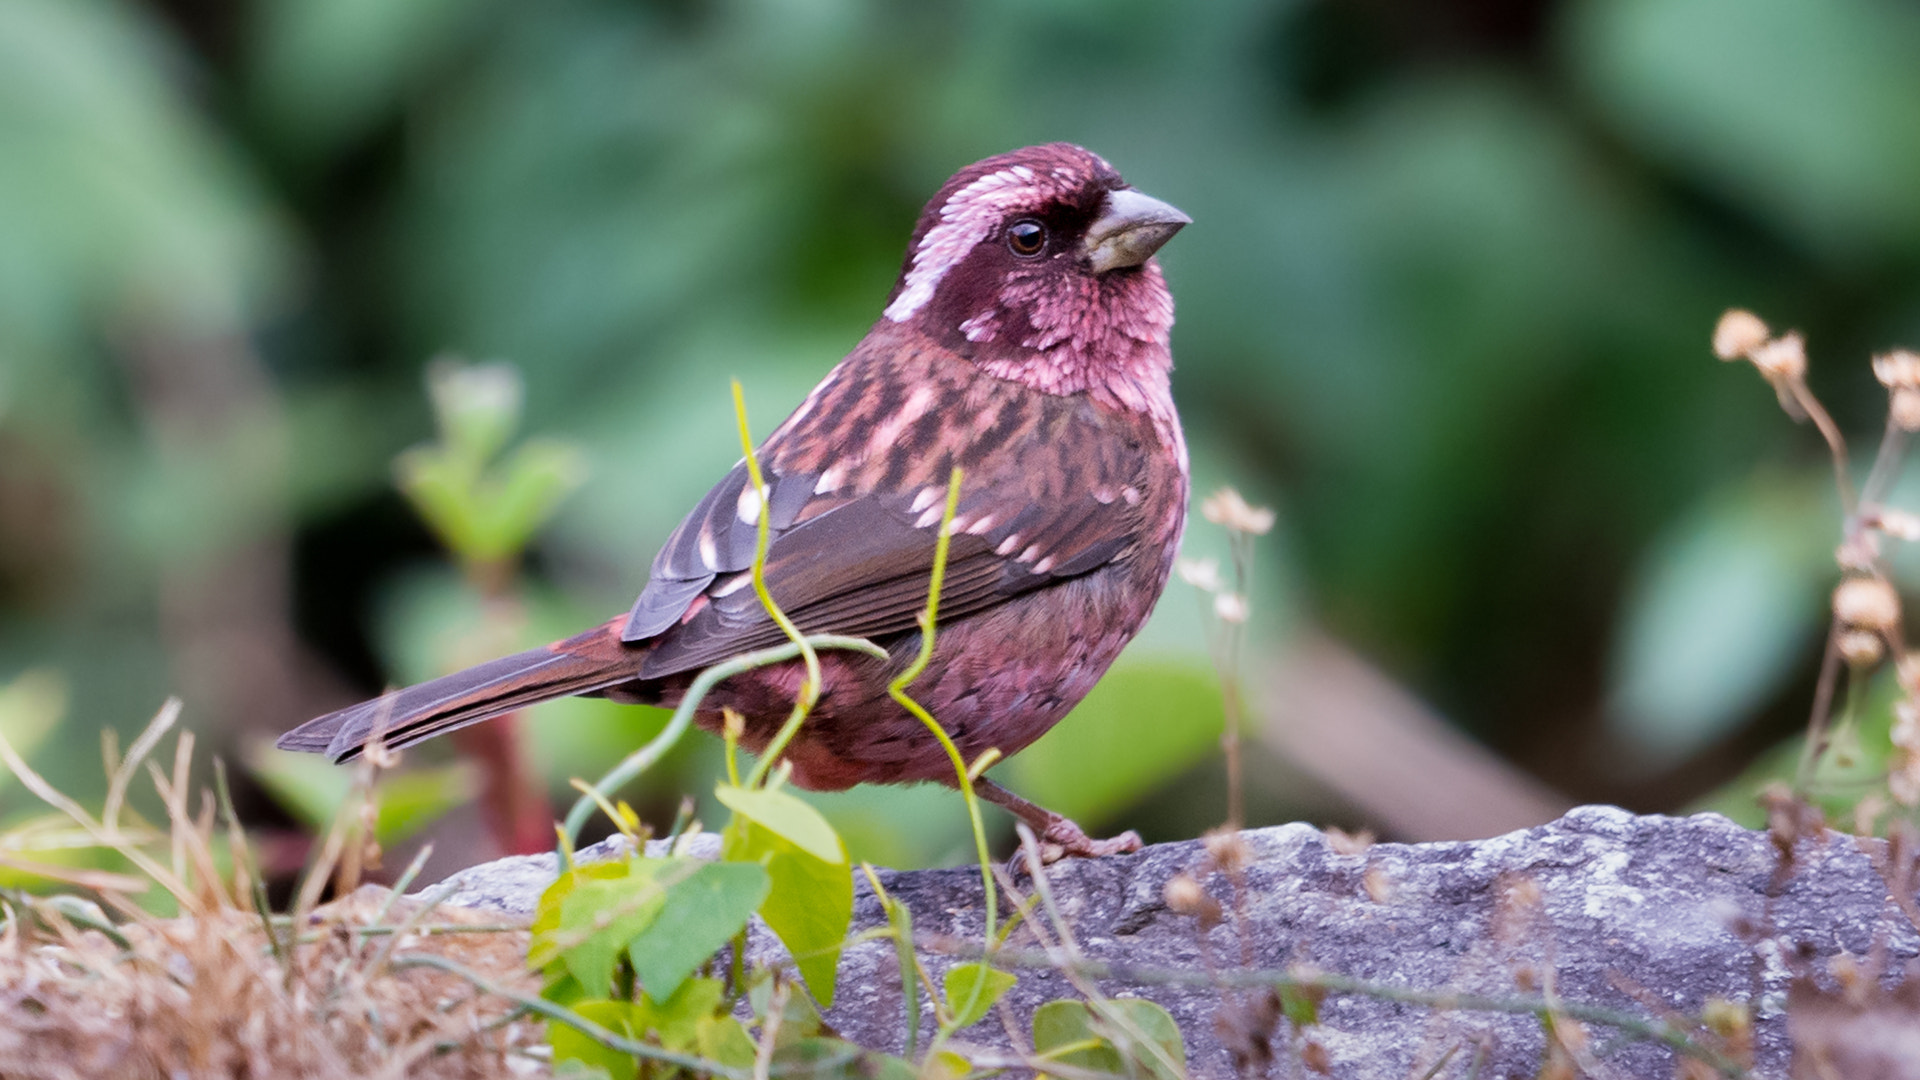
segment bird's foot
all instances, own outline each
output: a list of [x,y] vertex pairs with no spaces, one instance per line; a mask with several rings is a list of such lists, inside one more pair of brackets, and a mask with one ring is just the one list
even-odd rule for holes
[[1137,832],[1129,830],[1110,838],[1097,840],[1090,837],[1073,821],[1058,815],[1053,815],[1039,838],[1040,856],[1043,865],[1050,865],[1066,857],[1095,858],[1137,852],[1145,845]]

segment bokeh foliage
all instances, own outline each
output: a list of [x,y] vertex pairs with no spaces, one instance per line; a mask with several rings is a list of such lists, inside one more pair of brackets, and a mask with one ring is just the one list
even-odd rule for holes
[[[528,431],[573,442],[594,465],[529,562],[524,636],[540,641],[608,616],[637,591],[655,546],[734,456],[727,377],[770,427],[875,318],[919,203],[959,164],[1024,143],[1064,137],[1089,146],[1197,220],[1162,256],[1180,306],[1176,383],[1203,491],[1226,479],[1281,510],[1255,613],[1269,631],[1310,619],[1352,642],[1473,734],[1574,795],[1654,809],[1681,805],[1789,731],[1803,713],[1836,517],[1820,500],[1820,448],[1707,357],[1705,337],[1721,308],[1740,303],[1810,332],[1820,393],[1853,430],[1877,425],[1883,405],[1859,357],[1920,336],[1920,15],[1891,0],[1592,0],[1412,6],[1350,0],[1182,5],[1136,0],[890,4],[874,0],[418,0],[0,0],[0,681],[31,667],[65,673],[73,707],[35,762],[70,790],[91,782],[95,728],[139,723],[169,689],[187,693],[190,723],[259,735],[438,663],[432,642],[477,605],[393,492],[392,458],[431,434],[420,372],[440,352],[513,361],[526,376]],[[1183,767],[1205,756],[1218,715],[1196,606],[1178,585],[1141,643],[1059,736],[1013,764],[1028,792],[1100,819],[1167,778],[1108,757],[1136,743]],[[823,800],[856,852],[899,863],[960,855],[965,827],[946,792],[879,790]],[[555,788],[659,727],[653,714],[568,702],[537,746]],[[1220,811],[1161,802],[1143,830],[1190,833]],[[1279,794],[1273,812],[1340,812]],[[711,746],[680,762],[688,776],[713,768]],[[1217,552],[1224,542],[1197,524],[1191,546]]]

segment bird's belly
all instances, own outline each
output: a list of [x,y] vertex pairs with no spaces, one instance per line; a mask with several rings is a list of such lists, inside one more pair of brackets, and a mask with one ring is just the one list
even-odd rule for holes
[[[1010,600],[992,610],[940,626],[929,666],[906,691],[941,724],[969,763],[992,747],[1009,756],[1035,741],[1085,697],[1146,618],[1160,589],[1130,579],[1118,566]],[[814,790],[840,790],[864,782],[953,781],[954,768],[935,736],[887,694],[887,683],[911,661],[918,636],[896,645],[890,664],[849,653],[822,653],[824,691],[815,709],[787,752],[796,784]],[[743,742],[750,750],[764,748],[787,716],[805,671],[796,661],[738,676],[716,687],[708,702],[740,711],[747,721]],[[702,726],[719,730],[719,712],[702,713]]]

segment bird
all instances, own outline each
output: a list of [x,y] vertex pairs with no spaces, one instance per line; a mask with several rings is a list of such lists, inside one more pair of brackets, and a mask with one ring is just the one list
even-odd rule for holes
[[[960,782],[936,737],[889,696],[887,685],[915,660],[952,470],[962,470],[930,663],[909,689],[971,762],[990,749],[1009,756],[1032,744],[1083,699],[1148,618],[1166,584],[1185,525],[1190,482],[1187,449],[1170,388],[1173,299],[1154,253],[1192,219],[1129,185],[1102,157],[1059,141],[992,156],[955,172],[928,202],[913,228],[901,271],[874,326],[754,452],[766,486],[755,486],[744,458],[685,517],[653,559],[647,582],[628,612],[575,636],[399,690],[311,720],[280,737],[278,746],[351,761],[375,740],[395,749],[552,698],[575,695],[674,707],[703,668],[788,640],[759,600],[751,578],[759,524],[766,519],[765,587],[802,633],[862,636],[886,650],[887,659],[851,651],[821,652],[818,701],[783,754],[793,783],[812,791],[842,790],[860,783]],[[714,732],[735,712],[742,746],[762,752],[790,713],[806,672],[796,659],[730,676],[710,690],[696,722]],[[1102,839],[982,775],[975,791],[1031,826],[1049,860],[1138,851],[1137,833]]]

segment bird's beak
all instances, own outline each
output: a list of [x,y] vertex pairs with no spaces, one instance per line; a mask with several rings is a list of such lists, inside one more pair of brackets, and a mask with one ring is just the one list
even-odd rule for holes
[[1095,273],[1141,265],[1192,218],[1172,206],[1128,187],[1108,192],[1101,216],[1088,227],[1083,247]]

